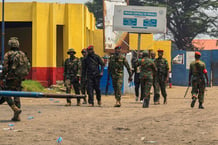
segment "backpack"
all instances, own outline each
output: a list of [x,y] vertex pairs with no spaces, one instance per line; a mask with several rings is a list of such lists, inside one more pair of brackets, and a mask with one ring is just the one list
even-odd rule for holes
[[10,58],[11,68],[11,73],[12,71],[14,75],[15,74],[18,77],[23,79],[29,74],[30,70],[30,62],[25,53],[21,51],[13,51],[15,52],[11,54]]

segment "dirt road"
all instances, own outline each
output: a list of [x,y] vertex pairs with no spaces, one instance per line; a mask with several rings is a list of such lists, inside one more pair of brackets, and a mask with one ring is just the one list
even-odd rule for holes
[[[62,137],[62,145],[141,145],[145,144],[166,145],[214,145],[218,144],[218,103],[217,99],[218,93],[218,87],[207,88],[205,99],[204,110],[198,109],[198,104],[197,102],[195,108],[190,108],[190,89],[189,93],[185,99],[183,98],[186,88],[175,86],[173,88],[167,89],[168,95],[168,105],[162,105],[163,98],[160,105],[153,105],[153,96],[150,102],[151,104],[149,109],[143,109],[141,104],[139,102],[135,102],[133,95],[125,95],[122,99],[122,108],[114,108],[113,106],[115,102],[114,96],[102,96],[102,107],[86,107],[89,105],[76,106],[76,100],[72,100],[74,106],[68,107],[63,106],[67,102],[63,99],[35,99],[29,98],[22,99],[22,107],[21,122],[11,122],[12,112],[6,104],[0,105],[0,145],[55,145],[58,137]],[[14,125],[12,130],[7,130],[11,124]]]

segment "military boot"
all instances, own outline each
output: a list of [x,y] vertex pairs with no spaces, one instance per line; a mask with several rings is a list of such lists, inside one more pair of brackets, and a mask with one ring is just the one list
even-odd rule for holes
[[167,104],[167,97],[164,97],[164,101],[163,104]]
[[77,99],[77,106],[81,106],[80,99]]
[[71,106],[71,102],[67,102],[65,105],[66,107]]
[[204,109],[202,102],[199,102],[199,109]]
[[148,108],[149,106],[148,98],[144,98],[143,102],[143,106],[141,107],[145,108]]
[[98,106],[101,107],[102,103],[101,101],[97,101]]
[[85,96],[83,103],[83,104],[87,104],[87,101]]
[[22,111],[23,110],[19,109],[15,104],[11,106],[10,106],[14,112],[14,115],[12,119],[10,120],[15,121],[20,121],[20,116],[19,116]]
[[196,97],[192,97],[191,108],[193,108],[197,99]]
[[113,106],[116,107],[121,107],[121,102],[117,100],[115,105]]

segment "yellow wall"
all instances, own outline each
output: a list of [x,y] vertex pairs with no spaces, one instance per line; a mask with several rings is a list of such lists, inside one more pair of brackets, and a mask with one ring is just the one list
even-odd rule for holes
[[94,43],[93,43],[95,47],[95,53],[101,56],[104,56],[103,39],[103,31],[101,30],[95,30],[94,33]]
[[[82,4],[70,4],[48,3],[44,3],[32,2],[28,3],[18,2],[9,3],[5,2],[5,22],[32,22],[32,39],[32,48],[29,48],[31,52],[32,64],[33,67],[57,67],[56,61],[59,54],[56,52],[56,48],[60,49],[62,47],[57,45],[57,25],[63,25],[63,48],[62,50],[63,60],[68,57],[67,52],[68,48],[74,48],[78,54],[76,54],[79,58],[81,55],[81,49],[85,48],[89,45],[94,43],[95,21],[94,15],[89,12],[87,8]],[[31,41],[26,39],[23,43],[27,43],[25,41]],[[2,15],[0,10],[0,19]]]
[[[103,41],[103,30],[95,30],[95,19],[93,14],[89,12],[87,7],[81,4],[70,4],[48,3],[43,3],[33,2],[27,3],[17,2],[9,3],[5,2],[5,22],[32,22],[32,43],[27,42],[32,46],[27,53],[31,55],[33,67],[54,67],[59,66],[62,62],[57,63],[57,59],[58,55],[61,55],[62,61],[68,57],[67,52],[68,48],[73,48],[77,51],[76,56],[81,57],[81,49],[85,48],[89,45],[94,45],[95,51],[97,55],[104,56]],[[171,49],[171,43],[168,41],[153,41],[153,34],[141,34],[141,42],[140,49],[143,50],[153,49],[156,50],[159,48],[164,49],[165,51],[164,55],[170,63],[171,58],[170,53]],[[138,34],[129,34],[130,48],[131,49],[137,50],[138,46]],[[63,25],[63,38],[58,37],[62,41],[58,40],[57,42],[57,25]],[[22,40],[21,45],[26,43],[28,43],[24,41],[30,41],[31,37],[26,39],[21,33],[19,36]],[[24,32],[30,32],[29,28],[25,28]],[[0,19],[2,14],[0,10]],[[21,37],[25,38],[23,41]],[[7,39],[9,38],[6,33]],[[12,34],[12,31],[8,31]],[[58,53],[62,51],[64,53]],[[57,47],[57,43],[59,44]]]
[[[140,50],[146,50],[153,49],[153,35],[151,34],[141,34],[141,37]],[[133,50],[137,50],[138,48],[138,34],[134,34],[130,33],[129,36],[129,41],[130,49]]]

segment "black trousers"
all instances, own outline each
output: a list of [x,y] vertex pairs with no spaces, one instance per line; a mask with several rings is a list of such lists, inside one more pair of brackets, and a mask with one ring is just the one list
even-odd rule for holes
[[[135,96],[138,97],[139,97],[139,93],[140,83],[140,78],[139,77],[140,73],[135,73],[134,78],[135,92]],[[142,100],[141,98],[140,100]]]
[[100,81],[101,77],[89,76],[88,77],[87,87],[88,97],[88,102],[89,104],[93,104],[94,106],[94,89],[96,93],[96,97],[97,101],[101,101],[101,94],[100,85]]

